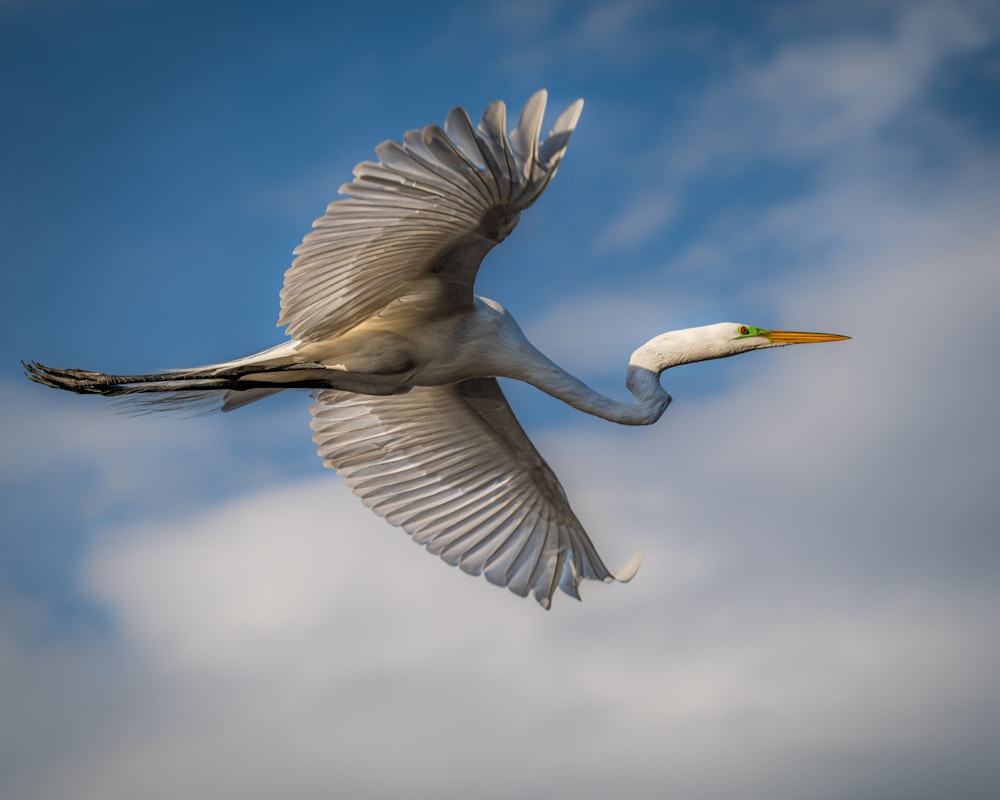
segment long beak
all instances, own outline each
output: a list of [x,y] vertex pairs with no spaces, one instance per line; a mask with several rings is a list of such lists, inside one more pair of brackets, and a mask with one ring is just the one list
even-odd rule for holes
[[777,344],[813,343],[846,340],[852,337],[842,335],[822,333],[783,331],[776,331],[772,330],[764,333],[765,337]]

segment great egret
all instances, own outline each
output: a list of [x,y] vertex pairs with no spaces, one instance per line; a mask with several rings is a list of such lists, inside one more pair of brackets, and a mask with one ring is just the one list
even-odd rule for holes
[[616,573],[606,567],[573,511],[557,478],[527,438],[498,386],[497,376],[524,381],[582,411],[622,424],[647,425],[657,421],[672,400],[660,385],[659,374],[672,366],[789,344],[841,340],[845,336],[768,330],[730,322],[664,333],[638,348],[629,359],[626,382],[635,402],[608,399],[556,365],[531,344],[501,304],[473,294],[475,277],[485,255],[515,228],[521,212],[536,201],[555,174],[583,107],[578,99],[559,116],[545,141],[538,140],[547,97],[544,89],[531,96],[508,138],[504,103],[489,104],[477,128],[462,108],[452,109],[444,125],[406,132],[401,144],[390,140],[376,147],[377,162],[362,162],[339,192],[348,197],[331,203],[298,247],[282,288],[280,324],[291,339],[264,352],[221,364],[154,374],[120,375],[26,364],[27,376],[40,384],[81,393],[135,397],[168,407],[210,393],[226,411],[288,388],[314,389],[313,436],[325,465],[336,469],[369,507],[446,561],[525,597],[529,591],[547,609],[557,586],[577,599],[582,578],[627,581],[636,573],[641,553]]

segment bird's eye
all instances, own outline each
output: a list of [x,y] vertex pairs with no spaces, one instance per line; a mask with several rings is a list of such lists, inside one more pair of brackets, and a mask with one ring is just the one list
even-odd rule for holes
[[747,335],[751,332],[750,331],[748,327],[749,326],[743,325],[739,327],[739,331],[740,335]]

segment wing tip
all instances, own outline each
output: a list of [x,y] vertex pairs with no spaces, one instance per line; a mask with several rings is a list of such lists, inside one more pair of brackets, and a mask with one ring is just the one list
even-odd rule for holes
[[618,582],[625,583],[629,582],[636,574],[643,559],[644,555],[642,551],[637,551],[631,558],[622,568],[612,573],[614,580]]
[[578,98],[564,109],[559,116],[553,126],[550,136],[565,133],[570,133],[574,131],[582,114],[584,103],[583,98]]

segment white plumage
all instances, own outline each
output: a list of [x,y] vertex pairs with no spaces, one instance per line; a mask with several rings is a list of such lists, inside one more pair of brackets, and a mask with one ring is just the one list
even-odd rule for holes
[[290,387],[314,390],[313,435],[325,464],[337,470],[367,505],[446,561],[548,607],[557,587],[576,598],[583,578],[628,581],[639,566],[638,554],[619,572],[608,570],[577,519],[558,480],[526,436],[502,394],[497,376],[523,380],[583,411],[623,424],[652,424],[671,401],[659,383],[660,373],[671,366],[785,344],[843,339],[838,335],[769,331],[729,322],[662,334],[639,348],[630,359],[626,380],[635,402],[616,401],[597,393],[539,353],[500,304],[474,295],[475,276],[485,255],[515,228],[520,213],[536,201],[556,172],[583,107],[579,99],[559,116],[546,140],[539,141],[547,94],[532,95],[508,137],[504,103],[491,103],[476,128],[462,108],[451,111],[443,129],[434,125],[377,146],[378,161],[358,164],[354,177],[304,238],[285,277],[279,322],[291,338],[268,351],[221,364],[161,373],[122,376],[25,364],[29,378],[54,388],[133,399],[167,408],[192,398],[215,397],[226,411]]

